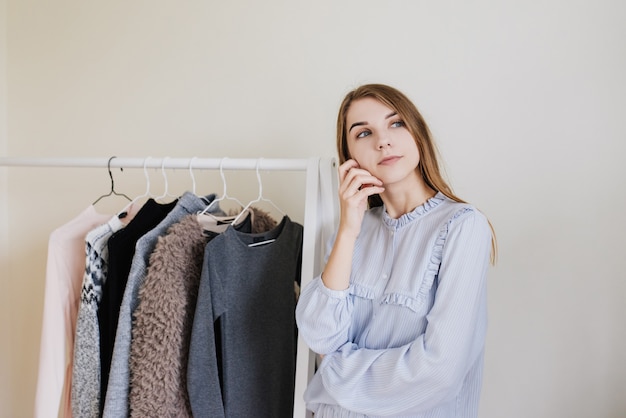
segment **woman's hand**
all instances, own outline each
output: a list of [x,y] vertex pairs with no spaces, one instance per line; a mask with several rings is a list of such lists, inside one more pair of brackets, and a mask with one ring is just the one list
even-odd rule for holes
[[340,232],[347,233],[355,238],[359,234],[363,217],[367,207],[367,200],[369,196],[383,192],[382,181],[372,175],[366,170],[361,168],[355,160],[351,159],[343,163],[339,168],[339,183],[340,220],[339,229]]

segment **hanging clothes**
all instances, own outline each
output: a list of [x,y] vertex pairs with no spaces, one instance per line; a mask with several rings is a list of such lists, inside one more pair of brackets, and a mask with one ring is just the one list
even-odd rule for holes
[[[242,416],[292,417],[295,368],[296,336],[294,313],[299,291],[303,228],[285,216],[278,226],[273,219],[267,231],[229,227],[217,237],[205,230],[207,243],[202,254],[202,268],[195,284],[199,292],[204,285],[209,287],[202,292],[209,300],[199,297],[190,297],[182,334],[189,347],[186,371],[182,360],[179,376],[188,387],[189,404],[185,412],[194,411],[194,405],[207,401],[197,396],[213,397],[210,391],[217,390],[218,402],[199,412],[198,416],[211,416],[211,407],[221,412],[221,416],[231,417]],[[166,238],[169,228],[204,209],[215,199],[215,194],[202,198],[187,192],[140,231],[129,232],[128,225],[99,239],[107,245],[99,250],[102,264],[98,266],[104,286],[91,295],[97,308],[85,314],[92,326],[94,318],[99,332],[90,327],[90,346],[99,354],[100,390],[99,414],[110,417],[129,416],[130,392],[134,389],[129,379],[133,337],[137,324],[141,300],[152,293],[147,284],[148,272],[153,262],[150,258],[160,240]],[[71,389],[75,340],[82,340],[73,329],[70,335],[72,343],[64,348],[67,377],[55,380],[56,388],[65,385],[58,408],[48,406],[55,402],[54,390],[47,392],[43,404],[39,404],[39,393],[45,390],[43,375],[38,388],[36,412],[52,412],[56,416],[71,416]],[[80,299],[78,293],[85,275],[87,234],[108,221],[108,214],[80,232],[74,256],[63,259],[79,258],[77,280],[72,282],[75,302],[72,315],[70,302],[62,307],[69,310],[69,324],[86,322],[79,315]],[[202,313],[211,313],[210,336],[216,350],[211,353],[191,342],[209,335],[209,327],[195,320]],[[192,365],[191,357],[196,364],[205,365],[212,356],[217,362],[203,371],[217,370],[217,375],[199,373]],[[45,337],[55,331],[45,325],[52,317],[44,305],[44,327],[47,331],[42,330],[42,353]],[[306,166],[308,184],[310,168],[320,169],[310,161]],[[224,215],[217,205],[211,213]],[[203,387],[217,378],[217,386]],[[46,354],[51,354],[50,344],[45,343]],[[307,191],[307,202],[316,200]],[[115,242],[125,242],[125,250]],[[132,216],[124,219],[134,225]],[[232,265],[233,269],[224,270],[225,265]],[[95,245],[87,250],[96,253]],[[223,242],[214,247],[215,239]],[[112,280],[115,273],[120,280]],[[86,286],[85,295],[91,294]],[[65,312],[64,326],[68,323]],[[235,330],[237,324],[245,325]],[[106,366],[105,357],[111,365]]]
[[[159,240],[151,256],[146,277],[139,291],[139,302],[133,316],[130,362],[130,373],[131,377],[129,401],[131,417],[173,416],[182,417],[192,417],[187,391],[186,376],[191,327],[194,315],[205,247],[207,243],[228,227],[235,217],[215,217],[208,215],[189,215],[178,223],[170,227],[166,235]],[[263,232],[275,226],[277,222],[260,210],[248,209],[248,214],[234,227],[241,232]]]
[[71,418],[71,381],[73,362],[75,327],[80,301],[80,295],[85,269],[85,238],[87,233],[108,220],[110,215],[98,213],[94,206],[90,205],[75,218],[54,230],[50,235],[48,245],[43,314],[38,373],[34,415],[35,418]]
[[98,321],[100,329],[101,387],[101,409],[103,409],[111,362],[120,308],[131,267],[132,259],[135,253],[135,245],[140,238],[159,224],[176,205],[176,201],[161,204],[150,197],[145,203],[126,227],[114,233],[109,239],[107,244],[109,253],[108,272],[107,282],[102,290],[102,297],[98,311]]
[[[160,223],[137,241],[135,252],[120,309],[107,388],[103,414],[104,418],[112,418],[125,417],[129,415],[128,400],[130,383],[129,368],[129,363],[131,339],[132,315],[138,305],[138,291],[145,278],[150,256],[156,245],[159,237],[166,233],[167,229],[172,225],[178,222],[187,215],[196,213],[203,210],[215,199],[216,195],[212,194],[205,197],[199,197],[190,192],[185,192],[179,199],[176,205]],[[223,215],[218,205],[214,205],[215,207],[211,209],[212,213]]]
[[100,370],[99,329],[97,312],[102,294],[102,288],[107,279],[108,239],[112,234],[125,226],[125,221],[132,220],[132,215],[128,215],[122,219],[115,215],[106,223],[97,227],[88,233],[86,237],[86,264],[81,293],[81,299],[77,318],[74,348],[74,358],[71,391],[72,414],[77,417],[86,418],[92,417],[96,418],[100,417]]
[[194,417],[264,417],[273,418],[292,417],[293,411],[296,344],[295,321],[294,282],[300,283],[303,227],[285,216],[276,228],[261,234],[246,234],[230,228],[207,244],[192,329],[187,374],[187,386]]

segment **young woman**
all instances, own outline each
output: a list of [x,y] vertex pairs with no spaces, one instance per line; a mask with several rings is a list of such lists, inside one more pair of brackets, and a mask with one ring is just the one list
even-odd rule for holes
[[299,331],[311,349],[323,358],[304,395],[307,406],[317,417],[477,417],[481,385],[487,318],[486,276],[490,261],[495,261],[495,241],[490,224],[483,214],[454,195],[440,173],[435,146],[427,126],[416,107],[404,94],[389,86],[375,84],[361,86],[348,94],[341,105],[337,125],[337,146],[340,160],[339,175],[340,220],[323,273],[304,288],[297,305],[296,314]]

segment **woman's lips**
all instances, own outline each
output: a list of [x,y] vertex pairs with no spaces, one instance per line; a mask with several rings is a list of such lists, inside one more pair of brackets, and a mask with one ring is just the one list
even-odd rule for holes
[[379,165],[389,165],[393,164],[402,157],[398,156],[389,156],[384,158],[379,162]]

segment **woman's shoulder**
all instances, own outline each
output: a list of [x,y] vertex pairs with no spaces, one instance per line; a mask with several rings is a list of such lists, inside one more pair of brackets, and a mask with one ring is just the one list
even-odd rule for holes
[[459,202],[452,199],[438,191],[435,196],[431,198],[421,207],[415,210],[422,215],[428,215],[423,218],[429,218],[429,222],[440,224],[444,223],[448,224],[460,222],[466,218],[477,217],[485,217],[475,206],[470,203],[464,202]]
[[445,215],[442,220],[442,230],[447,234],[454,230],[462,230],[473,231],[470,235],[475,235],[491,237],[491,229],[487,217],[478,209],[470,203],[453,201],[452,199],[446,198],[446,206]]
[[445,196],[444,204],[442,206],[446,208],[448,213],[452,214],[452,218],[457,218],[465,216],[470,216],[475,213],[480,213],[473,204],[465,202],[458,202],[451,199]]

